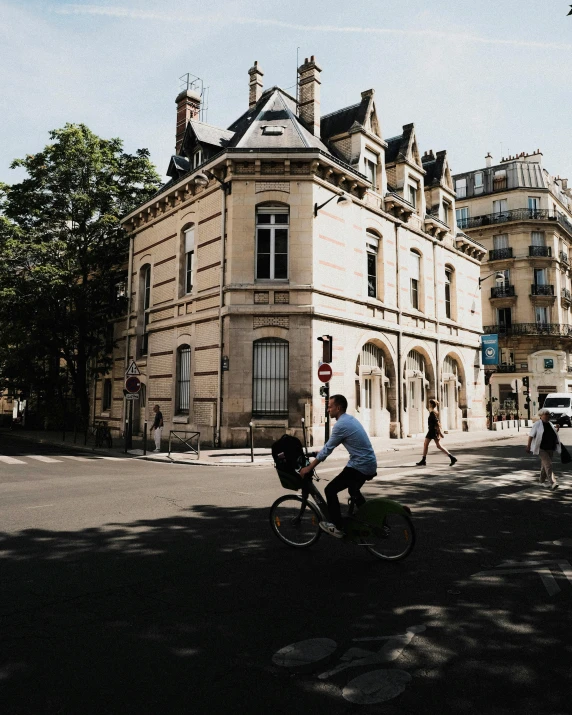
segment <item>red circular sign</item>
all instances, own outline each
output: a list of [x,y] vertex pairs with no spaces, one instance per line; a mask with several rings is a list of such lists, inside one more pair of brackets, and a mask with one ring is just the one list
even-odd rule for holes
[[320,365],[318,369],[318,376],[319,380],[325,383],[331,379],[333,373],[330,364],[326,363]]
[[140,379],[136,376],[129,376],[125,382],[125,389],[130,393],[137,393],[140,391],[141,385]]

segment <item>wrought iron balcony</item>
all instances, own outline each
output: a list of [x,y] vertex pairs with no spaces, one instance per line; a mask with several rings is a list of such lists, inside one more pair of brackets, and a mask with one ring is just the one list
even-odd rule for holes
[[569,289],[565,288],[561,288],[561,296],[564,300],[571,301],[572,301],[572,295]]
[[551,257],[552,253],[551,251],[551,247],[547,246],[531,245],[529,247],[529,257]]
[[515,287],[512,285],[500,285],[502,286],[491,287],[491,298],[498,298],[515,297]]
[[531,284],[531,295],[536,296],[554,296],[554,285],[547,285]]
[[516,372],[516,366],[513,364],[501,364],[497,365],[496,371],[500,373],[511,373]]
[[505,259],[509,259],[513,258],[513,251],[512,247],[504,248],[489,250],[489,261],[501,260]]
[[570,365],[568,365],[567,368],[567,372],[572,373],[572,366]]
[[479,228],[483,226],[509,222],[512,221],[526,221],[530,220],[539,221],[555,221],[562,225],[572,236],[572,224],[564,214],[544,209],[537,209],[521,208],[472,217],[462,218],[462,229],[468,229]]
[[561,250],[559,254],[560,258],[560,261],[568,265],[569,263],[569,257],[567,253],[562,251]]
[[490,325],[482,327],[485,334],[497,334],[503,337],[525,335],[551,335],[563,337],[572,337],[572,326],[555,323],[515,323],[511,325]]

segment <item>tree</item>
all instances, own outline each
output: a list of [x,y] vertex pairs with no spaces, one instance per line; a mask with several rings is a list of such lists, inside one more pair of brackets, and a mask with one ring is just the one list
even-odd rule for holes
[[28,177],[14,185],[0,184],[0,316],[0,388],[10,385],[26,390],[29,385],[54,389],[61,382],[63,365],[84,419],[89,413],[88,389],[92,375],[108,372],[110,359],[109,324],[125,310],[124,302],[118,298],[117,286],[124,276],[128,253],[128,237],[120,225],[120,218],[152,196],[160,186],[160,180],[145,148],[132,155],[123,152],[121,139],[100,139],[84,125],[66,124],[64,128],[50,132],[51,143],[41,152],[13,161],[12,168],[23,167]]

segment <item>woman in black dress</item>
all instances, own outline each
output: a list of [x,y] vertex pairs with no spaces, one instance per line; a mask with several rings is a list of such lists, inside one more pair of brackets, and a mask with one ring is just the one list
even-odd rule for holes
[[416,466],[425,466],[428,449],[430,442],[434,439],[437,448],[446,454],[450,459],[450,467],[456,463],[457,459],[440,444],[440,439],[444,436],[441,430],[438,408],[440,403],[434,399],[429,399],[429,406],[428,429],[424,443],[422,460]]

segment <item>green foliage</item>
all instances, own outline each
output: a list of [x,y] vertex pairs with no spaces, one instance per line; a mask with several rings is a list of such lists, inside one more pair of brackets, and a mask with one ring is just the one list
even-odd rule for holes
[[161,185],[146,149],[138,150],[134,156],[124,153],[120,139],[105,140],[96,136],[84,125],[67,124],[64,128],[50,132],[51,143],[41,152],[13,162],[12,167],[23,167],[28,177],[14,185],[0,184],[0,316],[0,388],[7,384],[27,389],[31,383],[42,389],[41,379],[59,380],[61,360],[65,362],[74,392],[87,415],[90,370],[104,371],[108,368],[109,322],[126,308],[117,297],[117,284],[125,277],[129,239],[120,225],[121,217],[148,199]]

